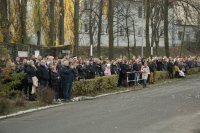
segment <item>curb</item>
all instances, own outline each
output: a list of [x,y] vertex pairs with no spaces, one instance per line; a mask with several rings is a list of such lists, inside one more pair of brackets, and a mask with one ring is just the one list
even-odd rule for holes
[[127,90],[116,92],[103,94],[92,97],[86,96],[81,96],[73,98],[72,101],[75,102],[86,100],[92,100],[103,97],[113,95],[119,94],[126,93],[133,91],[134,90],[128,89]]
[[45,110],[51,108],[58,107],[63,105],[65,104],[61,103],[56,105],[51,105],[37,108],[25,110],[26,111],[20,111],[16,113],[11,114],[2,116],[0,116],[0,120],[8,118],[15,117],[21,115],[30,113],[38,111]]
[[[55,105],[51,105],[37,108],[25,110],[26,111],[20,111],[16,113],[11,114],[2,116],[0,116],[0,120],[1,120],[13,117],[19,116],[25,114],[26,114],[34,112],[48,109],[57,107],[62,106],[67,104],[69,103],[62,103]],[[127,90],[111,93],[103,94],[93,97],[86,96],[82,96],[76,97],[72,99],[72,102],[75,102],[87,100],[92,100],[103,97],[113,95],[125,93],[133,91],[134,90],[128,89]]]

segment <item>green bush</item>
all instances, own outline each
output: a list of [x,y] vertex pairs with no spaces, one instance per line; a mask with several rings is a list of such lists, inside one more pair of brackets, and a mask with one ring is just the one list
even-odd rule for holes
[[194,67],[196,68],[192,68],[187,71],[188,76],[189,75],[196,74],[200,72],[200,67]]
[[111,90],[116,89],[117,85],[118,77],[117,75],[114,75],[110,76],[98,77],[94,79],[82,80],[74,82],[73,87],[73,93],[72,91],[73,96],[88,95],[94,95],[100,92],[103,92],[107,90]]
[[155,71],[154,75],[155,73],[154,77],[155,79],[155,83],[156,82],[163,79],[168,79],[168,72],[166,71]]
[[25,73],[23,72],[19,73],[8,73],[8,75],[4,75],[3,78],[0,79],[0,96],[5,95],[9,95],[14,91],[12,90],[16,90],[19,85],[21,84],[23,77],[24,79]]

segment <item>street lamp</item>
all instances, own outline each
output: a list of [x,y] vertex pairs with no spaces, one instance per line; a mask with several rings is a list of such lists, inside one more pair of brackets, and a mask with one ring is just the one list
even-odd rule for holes
[[144,4],[142,1],[142,6],[143,4],[142,9],[142,13],[143,11],[142,16],[142,39],[141,52],[141,58],[145,57],[144,56],[144,50],[143,49],[144,45],[143,47],[144,39],[144,6],[143,8]]

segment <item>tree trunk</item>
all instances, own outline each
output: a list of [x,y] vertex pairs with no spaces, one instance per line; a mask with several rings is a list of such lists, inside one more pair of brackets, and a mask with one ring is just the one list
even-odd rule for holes
[[159,41],[155,41],[155,44],[156,50],[155,51],[157,57],[158,55],[158,51],[159,45]]
[[169,0],[164,0],[164,36],[165,50],[166,56],[169,57],[170,56],[169,47],[168,32],[168,12],[169,4]]
[[133,27],[134,39],[134,49],[136,49],[136,34],[135,25],[135,21],[133,21]]
[[38,47],[41,43],[41,30],[37,31],[37,45]]
[[113,4],[114,6],[114,0],[108,0],[108,23],[109,37],[109,59],[112,60],[114,56],[113,57],[114,51],[113,52],[114,43],[113,28],[113,23],[114,9]]
[[79,7],[80,9],[79,4],[79,0],[75,0],[74,3],[74,51],[73,52],[74,56],[77,56],[78,54],[79,38]]
[[126,30],[127,34],[127,38],[128,48],[127,46],[128,54],[128,58],[130,61],[130,40],[129,36],[130,38],[129,33],[129,28],[128,26]]
[[22,34],[21,38],[22,40],[21,41],[24,45],[26,42],[27,35],[26,28],[26,24],[27,26],[26,22],[27,8],[27,0],[21,0],[21,14],[19,15],[21,15],[20,19],[21,23],[21,29],[22,27],[21,32],[21,36]]
[[55,9],[55,0],[51,0],[50,3],[49,7],[50,5],[49,10],[50,8],[49,16],[50,14],[50,28],[49,35],[50,39],[49,37],[50,41],[49,47],[50,46],[54,46],[55,38],[55,27],[54,29],[55,25],[54,27],[55,23],[54,19],[55,17],[54,11]]
[[6,44],[10,43],[9,42],[9,31],[8,16],[8,5],[7,0],[0,0],[1,5],[0,3],[0,10],[1,8],[0,13],[0,25],[2,32],[3,38],[3,42]]
[[[184,29],[183,29],[183,35],[182,35],[182,39],[181,39],[181,50],[180,50],[180,57],[182,56],[182,49],[183,49],[183,45],[184,45],[184,39],[185,39],[185,31],[186,31],[186,21],[188,17],[187,9],[189,9],[189,7],[188,7],[188,2],[187,2],[187,7],[186,7],[187,9],[185,9],[185,23],[184,23],[184,27],[183,27]],[[184,5],[183,5],[184,6]],[[185,8],[185,7],[184,8]]]
[[150,12],[150,1],[149,0],[145,0],[145,7],[146,21],[146,50],[147,48],[146,53],[147,57],[150,56],[151,49],[150,46],[149,31],[149,26]]
[[37,45],[39,46],[41,43],[41,22],[42,24],[41,19],[41,4],[40,0],[34,0],[34,6],[33,13],[33,17],[34,31],[37,37]]
[[[128,15],[127,13],[125,17],[126,21],[125,19],[126,23],[126,32],[127,42],[128,48],[127,46],[128,58],[130,61],[130,49],[129,51],[130,47],[130,43],[129,32],[128,19]],[[129,10],[129,8],[126,9]],[[130,8],[130,5],[129,6]],[[128,11],[127,10],[127,12],[128,12]]]
[[59,45],[64,45],[64,0],[60,0],[60,4],[59,2],[60,5],[59,5],[61,9],[60,10],[59,24],[59,28],[58,31],[59,29],[58,35],[59,33]]
[[102,26],[102,20],[103,10],[104,0],[100,0],[99,12],[99,16],[98,31],[98,35],[97,50],[97,56],[100,57],[101,55],[101,40]]

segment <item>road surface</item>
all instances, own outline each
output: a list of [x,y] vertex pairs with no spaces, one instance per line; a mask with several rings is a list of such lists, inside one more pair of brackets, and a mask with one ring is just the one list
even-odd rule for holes
[[96,99],[94,100],[70,103],[64,106],[27,114],[20,116],[3,120],[0,121],[0,133],[200,133],[200,78],[194,77],[162,85],[159,85],[142,90],[117,95],[113,95]]

